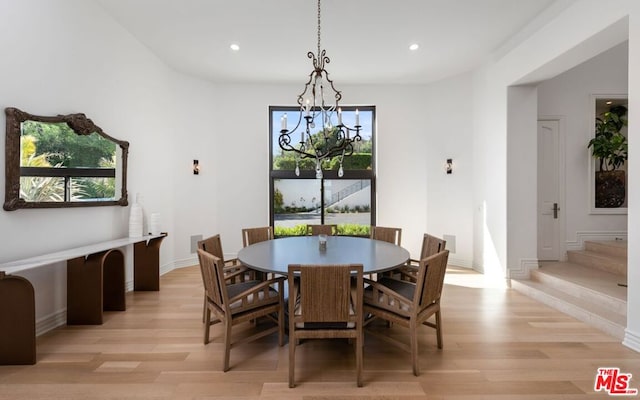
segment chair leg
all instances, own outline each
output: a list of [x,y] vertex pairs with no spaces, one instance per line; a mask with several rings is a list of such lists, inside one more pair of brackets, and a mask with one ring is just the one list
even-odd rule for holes
[[418,344],[417,325],[415,320],[411,320],[409,329],[410,331],[410,341],[411,355],[413,367],[413,372],[415,376],[419,376],[418,348]]
[[357,386],[362,388],[363,384],[362,380],[363,358],[363,342],[362,337],[355,339],[356,355],[356,359],[357,381]]
[[207,308],[209,307],[205,307],[204,318],[205,329],[204,330],[204,343],[205,345],[209,343],[209,338],[211,322],[211,311]]
[[295,382],[294,378],[295,372],[295,349],[297,340],[293,336],[293,332],[290,327],[289,338],[289,388],[295,388]]
[[435,314],[436,324],[437,344],[438,348],[441,349],[443,348],[442,327],[441,313],[439,309]]
[[278,335],[279,345],[281,348],[284,344],[284,306],[281,306],[278,312]]
[[204,297],[203,308],[203,312],[202,319],[203,323],[205,322],[207,310],[207,295],[205,291]]
[[225,328],[224,341],[225,349],[224,362],[223,371],[225,372],[229,370],[230,357],[231,343],[231,332],[232,324],[230,318],[225,318],[224,322],[225,324]]

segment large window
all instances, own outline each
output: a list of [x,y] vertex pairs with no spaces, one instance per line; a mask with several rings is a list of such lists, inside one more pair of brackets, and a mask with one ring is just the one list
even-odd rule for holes
[[[315,159],[298,159],[299,175],[295,174],[296,162],[295,154],[281,150],[278,143],[282,116],[286,113],[289,121],[297,121],[300,115],[299,107],[270,107],[270,133],[271,137],[270,182],[271,199],[270,206],[271,225],[274,226],[276,236],[303,235],[307,224],[338,224],[338,233],[344,235],[369,235],[369,226],[375,223],[375,189],[374,160],[375,106],[358,106],[362,140],[355,145],[353,156],[343,158],[344,175],[338,178],[339,156],[323,161],[323,178],[316,180]],[[354,126],[356,107],[342,107],[342,120],[348,126]]]

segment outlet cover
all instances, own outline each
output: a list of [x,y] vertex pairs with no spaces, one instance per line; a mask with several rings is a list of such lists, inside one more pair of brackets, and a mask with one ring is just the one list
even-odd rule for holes
[[197,235],[194,235],[190,237],[190,245],[191,253],[193,254],[197,253],[197,242],[203,239],[203,235],[201,234]]
[[456,253],[456,236],[454,235],[449,235],[445,234],[444,236],[443,234],[443,238],[446,242],[446,246],[445,248],[449,250],[451,254],[452,253]]

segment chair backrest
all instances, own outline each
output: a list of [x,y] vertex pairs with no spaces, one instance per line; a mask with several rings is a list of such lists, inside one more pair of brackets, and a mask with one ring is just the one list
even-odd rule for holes
[[446,246],[446,241],[437,237],[425,233],[423,239],[422,247],[421,249],[420,260],[425,258],[436,254],[444,250]]
[[402,229],[400,228],[389,227],[371,226],[370,229],[370,238],[373,239],[387,242],[401,246],[401,237]]
[[277,283],[277,279],[263,282],[253,281],[229,285],[225,284],[224,266],[221,259],[198,248],[198,256],[204,283],[205,289],[209,304],[214,306],[218,312],[232,318],[236,315],[242,315],[243,312],[261,307],[280,303],[282,307],[282,296],[277,294],[283,291],[276,292],[272,290],[271,285]]
[[[363,279],[363,266],[359,263],[349,265],[289,265],[288,270],[289,291],[299,302],[299,307],[296,311],[293,300],[290,305],[290,319],[293,315],[295,324],[304,323],[346,323],[361,324],[362,314]],[[352,299],[352,288],[351,279],[353,273],[356,280],[354,290],[354,296]]]
[[226,284],[220,284],[225,282],[221,259],[210,253],[199,248],[197,252],[206,294],[209,300],[222,310],[226,303],[227,295]]
[[442,292],[448,259],[449,251],[444,250],[421,260],[420,259],[419,270],[417,276],[416,289],[413,301],[415,309],[418,313],[422,310],[439,301]]
[[243,247],[246,247],[253,244],[273,239],[273,232],[271,226],[265,226],[267,227],[248,228],[242,229]]
[[224,258],[220,235],[217,234],[204,239],[197,242],[197,248],[203,250],[219,258],[224,262]]
[[337,225],[333,224],[326,225],[316,224],[307,224],[307,235],[316,236],[322,234],[331,235],[329,236],[336,234],[333,232],[337,232]]

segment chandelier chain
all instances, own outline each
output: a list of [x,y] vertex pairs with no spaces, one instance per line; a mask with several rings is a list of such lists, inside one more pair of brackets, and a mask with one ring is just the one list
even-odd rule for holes
[[[352,128],[342,123],[342,112],[339,106],[339,102],[342,97],[341,92],[336,89],[325,67],[330,61],[325,52],[321,47],[321,0],[317,0],[317,53],[308,52],[307,57],[312,60],[313,69],[302,91],[298,96],[297,101],[300,109],[295,127],[290,131],[287,126],[287,113],[282,114],[280,135],[278,140],[280,148],[287,152],[294,152],[295,162],[295,174],[299,176],[299,162],[303,159],[315,159],[316,178],[323,178],[323,161],[338,157],[339,162],[338,177],[344,176],[343,163],[344,157],[350,157],[354,152],[354,144],[362,140],[360,133],[362,127],[359,123],[358,109],[355,110],[355,124]],[[325,89],[334,93],[333,98],[335,104],[325,104]],[[296,132],[300,134],[300,140],[297,145],[291,135]],[[337,126],[331,121],[337,117]]]
[[321,0],[318,0],[317,15],[317,21],[318,25],[317,34],[317,42],[318,54],[317,52],[318,57],[320,57],[321,43]]

